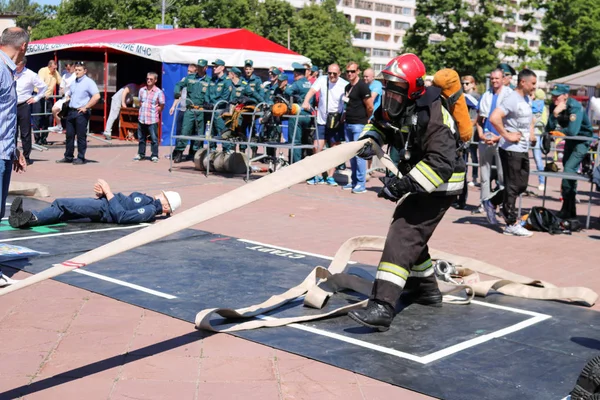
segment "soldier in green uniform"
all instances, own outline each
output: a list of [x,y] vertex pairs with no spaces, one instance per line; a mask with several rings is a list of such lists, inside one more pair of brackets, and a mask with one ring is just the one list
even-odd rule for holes
[[[569,97],[569,86],[564,84],[555,84],[551,90],[552,100],[548,122],[546,126],[546,132],[550,132],[555,130],[559,130],[567,136],[578,136],[593,137],[593,130],[590,121],[581,103]],[[565,140],[563,156],[563,167],[565,173],[576,173],[584,157],[588,151],[590,143],[589,141]],[[563,205],[558,215],[560,218],[567,219],[576,217],[576,198],[577,180],[562,179],[561,191],[563,199]]]
[[257,92],[260,97],[264,99],[266,97],[262,86],[263,82],[259,77],[253,74],[254,70],[253,65],[253,60],[247,59],[244,66],[244,75],[242,78],[248,85],[253,91]]
[[[228,78],[225,72],[225,62],[220,59],[216,59],[212,64],[213,66],[212,79],[210,83],[210,100],[209,102],[214,109],[215,114],[212,122],[211,133],[213,137],[218,136],[224,131],[226,127],[221,115],[228,106],[228,103],[221,103],[217,106],[218,101],[224,101],[229,102],[230,91],[228,84]],[[223,144],[223,150],[229,150],[232,148],[232,144]],[[216,148],[216,143],[210,143],[210,148],[212,149]]]
[[[294,82],[286,87],[284,94],[290,98],[290,103],[302,104],[306,95],[311,88],[311,84],[305,76],[306,67],[302,64],[298,63],[292,63]],[[301,109],[299,116],[296,118],[290,118],[288,124],[288,142],[293,141],[293,145],[301,145],[302,141],[302,134],[304,130],[309,130],[311,123],[311,114],[305,110]],[[290,163],[300,161],[302,157],[302,149],[296,147],[291,154]]]
[[[281,118],[272,115],[270,106],[274,105],[276,96],[283,96],[288,77],[286,75],[281,73],[278,68],[273,67],[269,72],[270,81],[264,86],[265,96],[265,102],[269,105],[269,109],[263,113],[263,117],[260,122],[263,124],[263,140],[267,142],[279,142],[281,135]],[[274,157],[276,153],[276,149],[272,148],[266,148],[267,155]]]
[[[204,133],[204,114],[202,110],[204,104],[210,101],[209,85],[210,85],[209,79],[206,73],[208,62],[202,58],[198,62],[198,69],[196,73],[187,76],[175,85],[175,100],[181,96],[181,90],[185,87],[187,91],[186,110],[184,114],[181,134],[187,136],[196,136]],[[178,139],[172,157],[174,163],[180,163],[183,159],[183,153],[187,145],[188,141],[183,139]],[[195,153],[201,146],[203,142],[194,140],[191,144],[189,155],[192,160]]]

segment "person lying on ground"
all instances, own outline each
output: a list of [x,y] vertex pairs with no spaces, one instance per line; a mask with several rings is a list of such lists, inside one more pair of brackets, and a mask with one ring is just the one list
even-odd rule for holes
[[169,191],[162,191],[153,197],[139,192],[134,192],[127,196],[121,193],[114,194],[106,181],[99,179],[94,186],[95,198],[68,198],[56,199],[50,206],[39,211],[23,210],[22,198],[18,197],[12,202],[9,223],[14,228],[26,228],[34,226],[45,225],[86,218],[94,222],[125,224],[152,222],[163,213],[168,216],[181,206],[181,197],[177,192]]

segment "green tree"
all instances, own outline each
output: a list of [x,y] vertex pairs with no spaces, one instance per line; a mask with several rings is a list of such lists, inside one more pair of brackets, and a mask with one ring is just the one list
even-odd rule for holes
[[[493,17],[500,17],[500,12],[497,6],[502,5],[508,8],[508,1],[502,0],[495,2],[479,0],[475,3],[470,4],[462,0],[418,0],[416,9],[417,15],[415,24],[408,30],[402,52],[413,52],[421,57],[428,70],[433,72],[448,67],[456,69],[459,73],[473,75],[477,80],[482,80],[487,72],[498,63],[499,49],[495,47],[503,29],[501,25],[493,21]],[[439,34],[440,40],[431,42],[430,35]]]
[[540,48],[542,55],[548,58],[548,80],[578,72],[596,66],[600,63],[600,8],[597,0],[543,0],[535,4],[540,8],[545,8],[545,13],[542,21],[543,29],[541,40],[542,44]]

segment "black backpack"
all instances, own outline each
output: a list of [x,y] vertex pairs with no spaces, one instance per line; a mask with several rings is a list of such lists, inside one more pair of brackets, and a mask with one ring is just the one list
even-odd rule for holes
[[581,223],[576,219],[572,219],[564,220],[555,215],[553,212],[543,207],[533,206],[527,218],[527,224],[530,230],[542,232],[547,232],[551,234],[569,234],[572,232],[576,232],[581,230]]

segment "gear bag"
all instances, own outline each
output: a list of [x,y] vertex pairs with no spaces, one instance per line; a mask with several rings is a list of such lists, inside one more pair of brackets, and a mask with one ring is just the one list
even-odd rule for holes
[[442,90],[442,96],[446,102],[446,106],[456,123],[461,141],[466,142],[470,142],[473,132],[473,127],[462,88],[460,77],[456,71],[452,69],[447,68],[437,71],[433,78],[433,85]]
[[581,230],[581,223],[576,219],[570,219],[564,220],[555,215],[553,212],[543,207],[533,206],[526,220],[526,224],[528,229],[541,232],[547,232],[551,234],[558,234],[575,232]]

